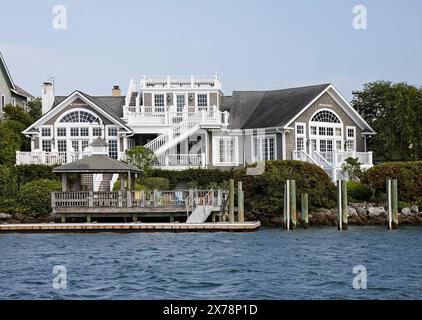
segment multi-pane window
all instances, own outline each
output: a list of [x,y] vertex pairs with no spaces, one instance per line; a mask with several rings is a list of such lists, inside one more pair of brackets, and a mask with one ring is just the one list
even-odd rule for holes
[[75,152],[79,152],[80,151],[79,148],[79,142],[78,140],[74,140],[73,142],[72,140],[72,148],[73,148]]
[[94,128],[93,129],[93,136],[96,137],[102,136],[102,128],[96,127]]
[[340,121],[336,115],[332,112],[328,110],[323,110],[321,111],[320,111],[312,117],[311,121],[320,122],[336,123],[340,123]]
[[185,105],[185,95],[177,95],[176,98],[177,112],[182,112]]
[[42,128],[41,131],[41,135],[44,137],[50,137],[51,135],[51,128]]
[[52,144],[51,140],[42,140],[42,150],[46,152],[51,152],[52,148]]
[[355,136],[355,132],[354,128],[348,128],[347,131],[347,137],[350,138],[354,138]]
[[89,144],[88,140],[82,140],[81,143],[81,151],[82,151],[86,150],[84,149],[87,148]]
[[206,94],[198,94],[197,96],[198,110],[206,110],[206,108],[208,105],[208,95]]
[[164,98],[164,94],[155,94],[154,97],[154,101],[155,111],[158,112],[164,112],[165,101]]
[[315,139],[311,139],[311,149],[312,151],[316,151],[317,149],[317,140]]
[[118,134],[117,128],[115,127],[109,127],[108,130],[108,136],[117,136]]
[[317,135],[317,127],[315,126],[311,126],[310,132],[311,130],[311,135]]
[[326,134],[326,128],[324,127],[319,127],[319,135],[321,135],[325,136]]
[[297,137],[296,145],[296,149],[297,151],[301,151],[305,149],[304,142],[304,138],[302,137]]
[[236,162],[235,147],[235,141],[236,141],[234,137],[226,137],[218,139],[217,149],[218,147],[217,154],[217,162],[221,164],[232,164]]
[[66,140],[58,140],[57,143],[58,152],[66,152],[67,150],[67,144]]
[[57,136],[62,137],[66,136],[67,135],[66,128],[57,128]]
[[342,136],[342,132],[341,128],[335,128],[336,135],[337,137],[341,137]]
[[70,128],[70,133],[72,137],[76,137],[79,136],[79,128]]
[[296,129],[296,133],[302,135],[300,134],[304,134],[304,125],[297,125]]
[[117,140],[111,139],[113,140],[108,140],[108,149],[109,157],[114,158],[112,159],[117,159],[118,157],[118,147]]
[[354,151],[354,141],[352,140],[347,140],[346,143],[345,147],[346,151]]
[[87,128],[80,128],[80,136],[86,137],[89,136],[89,129]]
[[326,135],[329,136],[333,136],[334,134],[334,129],[331,127],[327,127],[326,130]]
[[342,141],[341,140],[337,140],[336,143],[336,149],[340,151],[342,150]]
[[275,137],[271,136],[267,136],[269,137],[253,137],[254,149],[253,147],[255,161],[275,160],[276,158],[275,141]]

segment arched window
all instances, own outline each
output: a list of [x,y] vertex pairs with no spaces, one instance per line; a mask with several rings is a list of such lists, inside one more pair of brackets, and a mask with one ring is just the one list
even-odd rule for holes
[[59,123],[100,123],[100,122],[99,118],[95,115],[91,113],[84,111],[74,111],[69,113],[62,117],[62,118]]
[[316,122],[335,123],[340,123],[340,119],[332,112],[328,110],[322,110],[317,113],[312,117],[311,121]]

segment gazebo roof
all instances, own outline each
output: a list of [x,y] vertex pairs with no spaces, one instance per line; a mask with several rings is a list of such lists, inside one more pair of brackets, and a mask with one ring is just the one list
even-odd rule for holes
[[105,155],[93,155],[86,158],[67,164],[57,167],[53,169],[53,173],[129,173],[127,172],[135,173],[139,173],[141,172],[138,168],[117,160],[111,158]]

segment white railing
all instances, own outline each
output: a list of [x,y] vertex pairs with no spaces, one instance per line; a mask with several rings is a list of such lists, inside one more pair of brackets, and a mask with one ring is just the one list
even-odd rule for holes
[[[129,125],[137,125],[141,124],[146,125],[174,125],[180,123],[188,118],[194,114],[193,112],[154,112],[147,110],[147,112],[136,112],[126,111],[127,119]],[[127,108],[126,106],[123,108]]]
[[184,168],[195,167],[205,167],[205,153],[201,154],[167,154],[158,156],[155,164],[154,165],[158,167],[180,167]]
[[141,86],[143,89],[156,88],[211,88],[215,88],[221,90],[222,86],[221,80],[216,76],[211,77],[207,76],[203,77],[196,77],[192,76],[188,77],[184,76],[180,77],[181,76],[169,76],[165,77],[161,76],[155,77],[145,77],[141,81]]
[[228,192],[221,190],[217,190],[211,189],[208,191],[199,190],[195,189],[196,190],[191,190],[189,196],[185,199],[185,203],[187,215],[195,210],[196,207],[200,205],[209,206],[223,206],[223,201],[224,193]]
[[26,152],[16,151],[16,165],[34,164],[55,165],[60,165],[73,162],[87,157],[92,154],[89,152],[52,152],[38,151]]
[[373,164],[373,153],[371,152],[364,152],[344,151],[338,151],[337,154],[337,163],[343,164],[342,163],[348,158],[353,158],[358,159],[358,161],[363,164],[361,165],[372,166]]
[[310,163],[319,165],[311,156],[304,151],[302,150],[297,150],[293,151],[293,160],[303,161],[308,162]]
[[169,147],[174,144],[181,139],[185,138],[185,135],[189,133],[190,130],[201,125],[210,124],[219,124],[221,119],[221,111],[199,111],[177,125],[174,126],[160,135],[156,138],[145,145],[148,148],[155,152],[158,157],[165,149],[166,143]]
[[128,106],[129,106],[131,99],[133,91],[134,92],[140,91],[138,89],[138,82],[136,80],[132,79],[131,78],[129,85],[126,97],[125,98],[125,105]]

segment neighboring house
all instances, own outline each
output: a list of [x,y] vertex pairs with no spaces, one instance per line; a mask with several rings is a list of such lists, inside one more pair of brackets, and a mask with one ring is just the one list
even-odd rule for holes
[[0,120],[3,120],[4,114],[3,109],[7,104],[11,104],[15,106],[19,106],[26,110],[29,101],[35,98],[29,93],[14,83],[1,52],[0,53]]
[[235,91],[232,96],[223,96],[221,80],[216,77],[145,77],[138,82],[131,79],[127,95],[122,97],[118,86],[113,87],[112,96],[94,97],[77,90],[66,97],[54,97],[52,85],[46,82],[43,87],[43,116],[22,133],[32,137],[32,152],[17,152],[17,164],[41,163],[52,164],[70,162],[90,154],[90,144],[100,135],[107,143],[109,156],[116,159],[124,159],[125,151],[136,145],[143,145],[154,151],[157,156],[157,167],[169,169],[182,169],[191,167],[230,168],[265,160],[293,159],[311,162],[321,166],[333,179],[342,178],[341,165],[350,156],[357,158],[367,167],[372,166],[372,153],[366,150],[366,138],[375,133],[372,129],[331,84],[270,91]]

